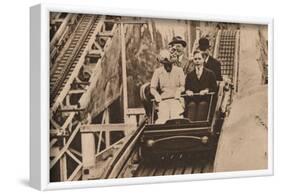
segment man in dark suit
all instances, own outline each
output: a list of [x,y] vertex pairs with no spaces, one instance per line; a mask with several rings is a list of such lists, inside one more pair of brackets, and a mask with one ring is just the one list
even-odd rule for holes
[[[209,95],[206,95],[210,92],[216,92],[217,88],[216,79],[214,72],[208,69],[203,65],[204,63],[203,53],[200,51],[195,51],[193,55],[193,57],[195,68],[192,72],[188,73],[185,80],[185,90],[188,97],[186,99],[186,109],[187,109],[186,113],[187,118],[188,118],[193,121],[199,121],[206,120],[209,106]],[[192,97],[195,95],[196,93],[196,97]]]
[[210,57],[209,50],[210,46],[209,41],[207,38],[201,38],[199,41],[199,49],[202,53],[205,60],[204,61],[204,66],[207,68],[211,70],[215,73],[216,79],[218,81],[222,81],[221,68],[221,63],[216,59],[211,56]]

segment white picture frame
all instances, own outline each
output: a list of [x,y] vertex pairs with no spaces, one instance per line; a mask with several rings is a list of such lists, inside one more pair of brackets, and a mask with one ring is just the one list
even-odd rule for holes
[[[79,188],[124,185],[138,184],[159,183],[180,181],[203,180],[229,178],[273,175],[274,170],[273,165],[273,73],[273,18],[249,18],[218,16],[172,12],[164,12],[157,10],[146,11],[135,9],[115,9],[115,10],[99,7],[75,6],[69,5],[41,4],[31,7],[30,12],[30,36],[31,40],[30,45],[31,52],[30,61],[31,79],[30,83],[31,93],[30,108],[31,112],[30,143],[30,185],[35,188],[41,190],[47,190]],[[225,172],[209,174],[200,174],[173,176],[128,178],[120,179],[62,182],[50,183],[49,178],[49,114],[49,22],[49,12],[63,12],[110,15],[127,16],[134,16],[160,18],[211,21],[262,24],[268,25],[268,68],[268,86],[268,110],[268,169],[264,170],[247,171]]]

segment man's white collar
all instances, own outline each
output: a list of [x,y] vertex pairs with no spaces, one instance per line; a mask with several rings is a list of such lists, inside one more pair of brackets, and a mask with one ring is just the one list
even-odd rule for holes
[[207,63],[209,59],[209,55],[208,55],[205,60],[206,64]]

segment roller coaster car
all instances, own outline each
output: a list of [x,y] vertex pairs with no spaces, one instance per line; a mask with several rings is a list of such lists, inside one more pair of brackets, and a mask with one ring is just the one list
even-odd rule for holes
[[[216,141],[216,132],[221,125],[219,124],[223,118],[220,106],[225,103],[222,102],[228,99],[226,93],[231,91],[224,88],[225,84],[221,82],[218,87],[218,91],[215,93],[210,93],[204,96],[205,100],[207,98],[209,103],[206,112],[202,114],[207,116],[202,120],[192,120],[185,114],[184,118],[167,120],[164,124],[155,124],[155,103],[151,102],[151,95],[147,92],[150,85],[143,86],[146,88],[141,88],[141,92],[146,90],[146,95],[144,92],[141,96],[149,95],[146,99],[150,101],[144,103],[145,107],[146,113],[150,119],[143,131],[140,141],[140,157],[145,160],[154,157],[158,158],[164,155],[173,153],[177,154],[211,151]],[[197,94],[192,97],[184,96],[186,103],[190,100],[198,100],[202,99],[202,96]],[[149,104],[153,105],[149,109]],[[150,113],[147,111],[153,111]]]

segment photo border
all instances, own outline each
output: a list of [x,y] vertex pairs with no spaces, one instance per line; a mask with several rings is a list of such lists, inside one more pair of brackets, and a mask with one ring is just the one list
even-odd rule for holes
[[[274,118],[273,113],[273,105],[274,101],[273,92],[273,25],[273,18],[246,17],[234,16],[201,14],[193,13],[151,10],[128,9],[118,8],[99,7],[91,5],[87,6],[85,4],[81,5],[49,4],[40,4],[30,8],[30,76],[30,97],[30,169],[30,185],[40,190],[48,190],[95,187],[140,184],[159,183],[200,180],[219,179],[247,177],[266,176],[273,175],[273,122]],[[93,180],[65,182],[50,182],[49,157],[50,152],[49,147],[49,53],[49,12],[63,12],[108,15],[142,17],[165,19],[195,20],[200,21],[227,22],[268,25],[268,119],[268,169],[262,170],[240,171],[185,175],[177,175],[154,177],[140,177],[116,179]]]

